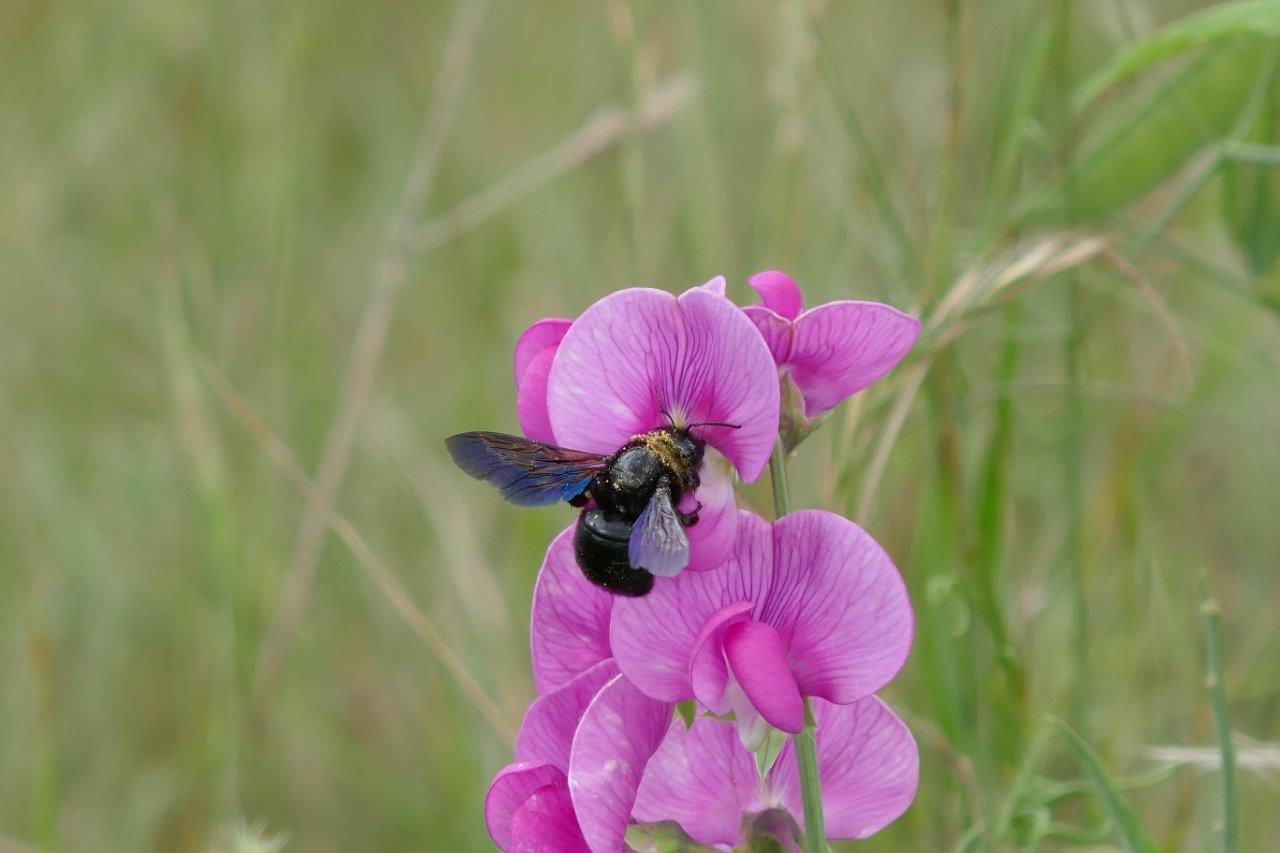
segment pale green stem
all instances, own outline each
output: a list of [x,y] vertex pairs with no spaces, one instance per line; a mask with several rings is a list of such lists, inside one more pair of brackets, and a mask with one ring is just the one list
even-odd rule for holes
[[790,512],[790,497],[786,471],[785,452],[782,447],[781,438],[777,438],[769,465],[775,514],[779,519]]
[[1224,853],[1234,853],[1236,848],[1237,818],[1235,787],[1235,753],[1230,732],[1227,704],[1223,679],[1219,625],[1220,618],[1218,605],[1208,592],[1206,583],[1205,599],[1201,608],[1204,622],[1206,642],[1207,674],[1206,684],[1209,692],[1221,755],[1222,816],[1221,849]]
[[[804,816],[805,844],[805,853],[825,853],[827,846],[815,736],[816,726],[807,698],[805,704],[806,721],[803,730],[792,736],[801,784]],[[779,439],[770,460],[770,473],[776,517],[780,518],[790,512],[790,498],[787,480],[785,452]]]

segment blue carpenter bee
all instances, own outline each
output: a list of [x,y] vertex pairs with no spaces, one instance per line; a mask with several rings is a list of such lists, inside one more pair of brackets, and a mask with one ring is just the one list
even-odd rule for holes
[[609,457],[567,449],[495,432],[467,432],[447,438],[446,445],[454,461],[465,473],[494,485],[513,504],[530,507],[547,506],[562,501],[582,508],[575,531],[575,558],[588,581],[616,594],[641,597],[652,589],[655,574],[674,574],[689,561],[689,541],[684,528],[697,523],[697,508],[687,513],[677,509],[682,498],[697,489],[706,443],[690,432],[695,426],[734,426],[710,422],[682,427],[664,426],[636,436]]

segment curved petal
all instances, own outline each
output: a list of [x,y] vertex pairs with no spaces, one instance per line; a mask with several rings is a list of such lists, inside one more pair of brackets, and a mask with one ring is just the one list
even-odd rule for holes
[[577,822],[567,784],[545,786],[531,794],[516,811],[510,823],[510,853],[545,853],[553,850],[559,853],[591,853]]
[[[917,746],[907,726],[877,697],[871,696],[849,705],[834,705],[820,700],[813,702],[818,760],[827,833],[831,839],[866,838],[898,818],[913,801],[918,785],[919,757]],[[791,743],[785,745],[767,779],[774,797],[794,815],[803,814],[800,784]]]
[[721,297],[726,297],[727,282],[724,276],[715,276],[699,287],[715,294]]
[[610,659],[601,662],[576,676],[562,687],[538,698],[529,707],[516,739],[515,754],[517,762],[542,762],[558,767],[567,773],[572,739],[581,716],[592,699],[606,683],[618,674],[616,663]]
[[804,702],[786,659],[786,650],[778,634],[771,626],[758,622],[744,621],[728,626],[724,632],[724,653],[731,671],[751,704],[771,725],[788,733],[800,732],[805,724]]
[[650,760],[638,793],[634,809],[634,816],[642,822],[674,820],[697,842],[709,845],[734,845],[740,841],[739,827],[743,813],[762,809],[759,780],[752,755],[739,744],[733,724],[701,717],[688,729],[681,723],[672,725],[659,749]]
[[698,434],[730,460],[746,482],[756,479],[764,468],[776,437],[778,422],[778,391],[772,358],[753,324],[728,300],[705,288],[694,288],[678,298],[654,289],[634,288],[613,293],[588,308],[565,335],[553,363],[548,382],[548,411],[554,434],[562,445],[595,453],[612,453],[634,435],[663,425],[666,411],[676,423],[721,422],[737,425],[737,429],[707,426]]
[[537,321],[522,333],[515,346],[514,359],[514,375],[516,386],[521,385],[526,373],[534,359],[549,349],[553,350],[560,342],[572,324],[572,320],[552,317]]
[[736,429],[716,426],[699,429],[699,435],[733,463],[744,482],[753,482],[762,472],[773,449],[778,430],[779,392],[774,361],[755,326],[732,302],[701,288],[684,293],[678,300],[688,327],[687,347],[681,362],[666,378],[666,399],[683,410],[690,423],[719,422],[737,425]]
[[565,446],[594,453],[611,454],[634,436],[663,424],[660,381],[678,361],[685,345],[686,330],[676,297],[663,291],[646,288],[629,288],[610,294],[593,304],[575,321],[562,340],[548,381],[548,409],[555,436]]
[[673,705],[651,699],[641,693],[623,676],[617,676],[600,691],[584,713],[572,744],[569,774],[569,788],[584,837],[592,850],[598,853],[620,853],[625,849],[624,838],[638,789],[649,758],[658,748],[671,725]]
[[564,338],[564,334],[574,322],[560,316],[551,316],[532,324],[516,342],[516,386],[522,382],[531,362],[549,348],[554,350]]
[[530,360],[521,378],[517,380],[516,408],[518,420],[525,437],[548,444],[555,444],[556,440],[551,425],[547,408],[547,382],[557,347],[552,346],[543,350]]
[[748,280],[749,285],[759,293],[765,307],[787,320],[795,320],[800,314],[803,308],[802,294],[792,278],[787,274],[774,270],[767,270],[752,275]]
[[718,567],[728,558],[733,549],[736,536],[738,515],[732,478],[727,461],[714,450],[708,449],[700,472],[701,484],[695,492],[682,498],[678,509],[688,513],[698,507],[698,522],[684,529],[689,542],[690,556],[686,569],[692,571],[704,571]]
[[794,323],[762,305],[749,305],[742,309],[757,328],[767,345],[776,364],[784,366],[790,357],[794,339]]
[[691,697],[689,663],[697,640],[705,624],[724,605],[740,602],[760,602],[767,595],[772,554],[769,524],[747,511],[738,511],[734,550],[727,560],[715,569],[699,572],[684,572],[673,578],[658,578],[650,594],[636,599],[617,599],[614,605],[609,644],[622,672],[644,693],[665,701],[680,701]]
[[716,714],[726,714],[730,709],[726,693],[729,682],[729,670],[724,653],[724,633],[727,627],[750,620],[749,612],[754,608],[753,602],[745,601],[731,604],[721,608],[708,619],[694,641],[688,663],[688,677],[693,696],[702,705]]
[[610,613],[613,596],[586,580],[576,562],[572,546],[576,521],[554,539],[548,549],[534,589],[530,629],[531,658],[535,685],[540,696],[566,685],[574,676],[611,657],[609,638]]
[[504,851],[512,850],[511,823],[518,809],[535,792],[549,785],[567,786],[567,777],[563,770],[548,764],[536,762],[511,764],[501,770],[491,783],[485,800],[484,811],[487,829],[495,844]]
[[788,650],[788,659],[802,694],[845,704],[875,692],[892,678],[904,663],[911,644],[914,622],[905,584],[887,554],[874,539],[854,523],[834,513],[804,509],[779,519],[773,526],[773,577],[769,600],[757,608],[756,619],[774,626]]
[[806,401],[806,417],[815,417],[878,380],[904,357],[916,340],[921,325],[917,319],[890,306],[872,302],[840,301],[825,304],[803,314],[796,320],[793,343],[788,360],[790,371]]

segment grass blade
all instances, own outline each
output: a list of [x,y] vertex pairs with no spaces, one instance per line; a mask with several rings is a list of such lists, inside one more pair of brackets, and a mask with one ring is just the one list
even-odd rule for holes
[[1077,104],[1083,107],[1106,89],[1164,60],[1195,48],[1242,35],[1280,36],[1280,0],[1240,0],[1214,6],[1170,23],[1145,40],[1134,45],[1095,74],[1083,85],[1077,97]]
[[1108,814],[1114,830],[1125,850],[1131,853],[1144,853],[1155,850],[1155,845],[1145,830],[1138,821],[1135,814],[1101,765],[1099,759],[1089,746],[1064,722],[1052,717],[1049,721],[1062,733],[1083,764],[1088,778]]

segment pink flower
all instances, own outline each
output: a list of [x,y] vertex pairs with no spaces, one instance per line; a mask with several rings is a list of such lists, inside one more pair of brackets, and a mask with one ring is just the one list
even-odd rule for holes
[[605,296],[574,321],[552,318],[537,322],[520,337],[515,356],[518,418],[528,438],[590,453],[611,454],[637,435],[665,425],[708,424],[694,428],[708,446],[697,492],[684,496],[678,508],[689,513],[701,504],[698,523],[688,528],[690,570],[705,570],[719,564],[732,546],[736,517],[729,463],[746,483],[756,480],[766,465],[778,432],[779,392],[775,366],[767,346],[749,319],[724,296],[724,279],[720,277],[677,296],[656,289],[630,288]]
[[[770,679],[804,686],[804,693],[840,701],[842,707],[815,700],[819,757],[829,831],[833,838],[868,836],[901,814],[914,795],[918,761],[913,740],[900,721],[870,693],[898,671],[910,640],[911,618],[900,578],[879,547],[853,524],[828,513],[807,510],[770,525],[745,511],[737,521],[734,554],[719,570],[659,580],[646,600],[619,599],[588,582],[574,564],[572,527],[550,544],[534,590],[530,634],[534,678],[540,697],[531,706],[517,738],[516,760],[495,777],[486,802],[486,821],[495,843],[505,851],[566,850],[622,851],[630,823],[674,819],[701,843],[736,844],[743,813],[777,806],[798,817],[802,812],[795,757],[786,745],[764,783],[758,780],[751,754],[740,745],[730,725],[703,718],[690,729],[672,719],[673,697],[692,694],[690,668],[677,662],[698,658],[712,670],[712,640],[697,640],[707,626],[756,625],[746,631],[775,631],[785,652],[783,666],[767,652],[753,661],[749,642],[731,658],[721,629],[718,650],[725,662],[722,695],[732,693],[740,682],[769,691]],[[644,679],[645,687],[619,672],[620,663]],[[641,661],[639,668],[613,658],[615,651]],[[737,707],[740,716],[761,718],[750,704]],[[651,609],[631,607],[658,597]]]
[[613,660],[605,660],[579,674],[560,688],[533,701],[517,736],[515,762],[501,770],[492,782],[485,803],[486,825],[495,844],[506,853],[622,851],[622,842],[644,769],[670,725],[673,706],[645,697],[620,675]]
[[612,612],[609,645],[623,673],[643,692],[662,701],[674,702],[694,698],[715,714],[734,712],[744,744],[754,745],[764,736],[766,723],[789,733],[804,727],[804,696],[813,696],[846,705],[874,693],[896,674],[905,661],[913,634],[913,616],[903,580],[883,549],[861,528],[838,515],[807,509],[784,517],[773,524],[741,511],[733,553],[719,569],[659,580],[648,597],[615,601]]
[[[701,716],[689,729],[677,721],[649,762],[633,808],[633,816],[641,822],[674,820],[697,842],[710,845],[736,845],[742,842],[741,828],[744,815],[774,808],[784,808],[800,825],[804,824],[800,784],[792,743],[788,742],[763,780],[759,777],[752,754],[739,743],[731,725]],[[917,747],[906,725],[882,702],[873,695],[844,706],[815,700],[816,740],[827,834],[830,839],[866,838],[899,817],[913,801],[918,783],[919,760]]]
[[[789,446],[794,446],[812,427],[812,421],[881,378],[908,353],[919,334],[919,320],[885,304],[862,301],[835,301],[804,311],[801,293],[791,276],[772,270],[751,275],[749,283],[761,296],[763,302],[743,308],[766,340],[784,382],[789,378],[799,396],[784,414],[784,431],[790,430]],[[784,392],[784,407],[789,403]]]
[[[505,827],[525,825],[518,818],[521,806],[536,790],[533,784],[554,785],[558,831],[568,824],[567,809],[573,812],[573,825],[593,851],[622,851],[635,797],[647,761],[662,741],[672,719],[673,704],[649,698],[619,674],[608,644],[610,614],[614,596],[587,581],[576,567],[573,552],[573,527],[559,534],[549,547],[535,587],[531,623],[531,651],[535,684],[542,697],[532,704],[517,740],[517,763],[503,770],[490,789],[494,809],[485,808],[491,835],[502,850],[574,850],[567,830],[554,837],[547,835],[545,847],[503,846],[511,841]],[[549,790],[525,811],[547,812],[553,795]],[[562,773],[557,776],[539,765],[552,762]]]
[[546,318],[533,324],[518,339],[515,350],[514,369],[517,392],[517,416],[524,434],[531,439],[549,444],[556,443],[551,427],[546,403],[547,385],[553,360],[560,343],[573,322],[567,318]]
[[531,705],[517,739],[516,762],[497,774],[486,802],[486,821],[493,840],[503,851],[592,850],[622,851],[625,832],[646,762],[662,741],[672,718],[672,704],[647,697],[620,675],[607,643],[613,596],[585,579],[574,563],[572,526],[550,544],[535,588],[531,624],[531,647],[535,684],[541,697]]
[[536,700],[530,707],[517,737],[515,762],[500,771],[491,784],[484,806],[486,825],[495,844],[504,851],[587,850],[569,794],[568,775],[572,738],[582,713],[603,685],[618,674],[613,660],[606,660],[583,672],[559,689]]
[[554,539],[548,548],[534,588],[530,626],[531,659],[535,686],[541,696],[564,686],[580,673],[613,656],[609,643],[610,614],[615,596],[588,581],[576,565],[573,543],[575,528],[571,525]]

